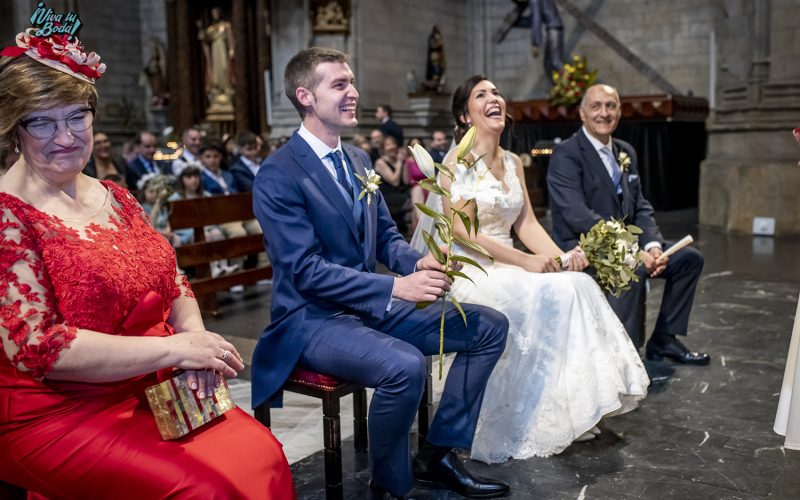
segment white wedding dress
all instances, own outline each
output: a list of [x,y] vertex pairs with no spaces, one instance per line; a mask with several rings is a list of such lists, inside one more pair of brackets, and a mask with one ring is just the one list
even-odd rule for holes
[[[480,262],[487,274],[472,266],[465,265],[463,270],[474,282],[459,277],[454,283],[451,291],[459,301],[485,305],[502,312],[508,317],[510,324],[507,346],[488,383],[471,452],[471,458],[489,463],[502,462],[510,458],[523,459],[535,456],[547,456],[561,452],[579,436],[596,425],[603,416],[631,411],[645,395],[649,380],[636,349],[598,286],[590,276],[581,272],[533,273],[516,266],[491,262],[470,251],[454,246],[454,253],[466,255]],[[483,176],[477,186],[476,198],[481,232],[506,245],[512,246],[511,229],[523,207],[523,193],[511,154],[505,154],[503,183],[499,182],[481,162],[476,167]]]

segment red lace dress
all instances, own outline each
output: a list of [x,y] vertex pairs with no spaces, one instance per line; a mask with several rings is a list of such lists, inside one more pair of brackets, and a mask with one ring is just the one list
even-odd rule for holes
[[[69,349],[78,328],[114,335],[132,334],[122,327],[124,319],[145,294],[155,291],[163,303],[163,317],[167,319],[173,300],[183,295],[192,296],[187,282],[176,273],[174,254],[166,240],[149,227],[138,204],[128,192],[112,183],[104,183],[108,191],[104,209],[87,221],[62,220],[42,212],[11,195],[0,193],[0,337],[4,356],[0,356],[0,479],[51,498],[272,498],[294,498],[289,468],[280,444],[269,431],[238,408],[179,440],[162,442],[143,390],[157,381],[154,373],[115,383],[96,384],[50,380],[46,377],[64,349]],[[161,323],[164,336],[172,333],[171,326]]]

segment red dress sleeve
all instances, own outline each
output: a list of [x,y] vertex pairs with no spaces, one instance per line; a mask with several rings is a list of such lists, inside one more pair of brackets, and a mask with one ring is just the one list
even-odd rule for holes
[[32,232],[18,216],[7,207],[0,210],[0,337],[4,354],[14,367],[38,379],[44,378],[58,359],[62,350],[67,348],[76,335],[76,328],[65,325],[55,310],[52,286],[45,270],[41,256],[37,253]]

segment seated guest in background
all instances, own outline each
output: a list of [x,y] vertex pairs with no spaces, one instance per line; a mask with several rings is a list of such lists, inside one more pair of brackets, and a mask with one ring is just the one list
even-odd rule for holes
[[383,134],[385,136],[393,136],[396,140],[398,145],[402,145],[404,142],[404,136],[402,127],[393,120],[392,113],[392,108],[387,104],[377,106],[375,114],[375,118],[380,121],[379,129]]
[[357,134],[353,136],[351,143],[355,146],[363,150],[368,154],[370,154],[372,149],[371,146],[370,141],[365,135]]
[[[232,378],[245,367],[235,347],[218,334],[207,331],[188,282],[177,274],[174,250],[150,226],[139,204],[126,189],[81,174],[92,152],[92,126],[98,97],[93,83],[106,65],[83,63],[80,74],[54,57],[42,64],[40,52],[29,49],[18,55],[0,57],[0,147],[18,147],[23,156],[0,181],[0,261],[4,270],[0,286],[0,402],[0,481],[16,484],[38,498],[111,498],[142,497],[292,499],[294,495],[288,462],[272,433],[237,407],[182,438],[166,441],[160,438],[153,414],[145,401],[145,388],[158,383],[157,370],[177,368],[186,370],[199,398],[205,398],[223,375]],[[41,40],[42,45],[64,44],[63,36]],[[21,33],[16,43],[27,43]]]
[[94,146],[91,157],[85,168],[83,173],[92,177],[99,179],[105,179],[111,175],[125,175],[125,166],[124,162],[121,158],[117,159],[112,157],[112,149],[111,142],[107,135],[101,132],[97,132],[94,137]]
[[203,189],[212,195],[225,195],[239,192],[235,179],[232,173],[221,168],[221,164],[224,153],[221,144],[213,142],[207,142],[200,147],[198,157],[201,168],[201,174]]
[[600,83],[588,89],[580,105],[580,116],[584,126],[571,137],[557,146],[550,160],[547,180],[555,241],[563,247],[575,246],[581,233],[586,233],[598,220],[614,218],[639,227],[643,230],[639,240],[643,265],[637,271],[640,281],[631,283],[633,287],[618,298],[608,296],[609,302],[625,326],[635,345],[640,345],[639,321],[646,279],[660,277],[666,281],[658,319],[652,336],[646,346],[647,359],[658,360],[667,357],[679,363],[702,365],[709,364],[708,354],[690,351],[676,336],[686,336],[694,296],[704,263],[703,254],[691,247],[686,247],[668,258],[660,258],[664,246],[671,244],[664,240],[656,222],[652,205],[643,197],[636,152],[629,143],[611,137],[621,118],[621,106],[617,89]]
[[236,135],[235,140],[236,148],[239,153],[237,161],[233,163],[229,169],[234,178],[235,183],[239,192],[251,192],[253,181],[262,161],[261,155],[261,151],[263,144],[262,139],[257,135],[249,131],[243,131]]
[[370,133],[370,146],[371,144],[370,158],[374,164],[381,155],[383,146],[383,140],[385,136],[381,130],[377,129],[373,129]]
[[[470,457],[490,463],[558,454],[574,442],[592,440],[601,432],[597,425],[604,416],[632,411],[645,396],[649,380],[636,349],[595,281],[584,272],[563,272],[555,260],[568,250],[569,259],[563,271],[582,271],[589,263],[578,247],[558,247],[538,221],[530,203],[520,157],[500,147],[500,139],[507,123],[506,102],[492,82],[477,74],[460,85],[453,94],[453,115],[458,139],[472,126],[476,131],[471,157],[479,160],[475,167],[479,179],[473,186],[480,223],[478,234],[468,233],[458,217],[454,228],[457,234],[484,247],[495,258],[491,260],[456,244],[452,252],[478,260],[486,271],[470,266],[462,270],[470,279],[458,279],[450,290],[457,299],[493,307],[507,316],[510,326],[506,349],[489,380]],[[443,163],[452,168],[458,154],[454,148]],[[440,175],[441,187],[451,190],[451,179]],[[459,199],[458,208],[470,212],[474,210]],[[514,246],[512,230],[526,251]],[[443,199],[444,213],[449,213],[451,200]],[[423,240],[417,233],[412,241]]]
[[229,170],[231,165],[233,165],[238,159],[240,154],[238,145],[234,136],[230,134],[224,134],[221,141],[224,153],[222,165],[222,169]]
[[171,170],[172,174],[177,176],[183,168],[191,164],[197,166],[199,162],[199,156],[202,143],[202,136],[201,131],[193,127],[184,130],[182,134],[182,151],[180,157],[172,161]]
[[[234,176],[230,171],[222,170],[221,165],[223,154],[222,146],[218,143],[211,142],[203,144],[200,149],[201,179],[203,190],[210,195],[228,195],[239,192]],[[227,239],[253,234],[261,234],[260,226],[254,218],[247,221],[236,221],[224,223],[219,226]],[[231,265],[244,267],[244,257],[231,260]],[[243,285],[236,285],[230,289],[236,294],[244,291]]]
[[[147,174],[139,180],[138,185],[142,207],[149,219],[153,228],[166,239],[174,247],[180,246],[181,242],[179,236],[172,231],[169,222],[169,210],[167,200],[172,191],[164,186],[165,176]],[[170,175],[169,179],[175,180]]]
[[410,204],[409,186],[405,183],[404,174],[404,164],[409,152],[406,148],[400,149],[395,136],[387,135],[383,140],[381,157],[374,163],[374,169],[381,177],[380,190],[398,230],[405,236],[408,235]]
[[[257,344],[252,363],[254,406],[280,401],[280,389],[296,365],[375,389],[369,408],[369,455],[372,497],[387,500],[405,497],[413,487],[409,432],[419,405],[426,375],[424,357],[439,351],[441,307],[416,308],[416,302],[435,300],[450,288],[442,268],[431,254],[424,255],[412,249],[397,231],[379,191],[357,200],[361,187],[354,174],[364,175],[372,165],[364,151],[341,141],[341,134],[356,127],[358,93],[346,54],[333,49],[316,47],[299,52],[288,63],[284,77],[286,94],[301,115],[302,123],[287,145],[270,157],[260,169],[253,187],[254,210],[265,231],[265,241],[275,273],[271,306],[271,322]],[[473,476],[452,448],[470,448],[486,382],[504,347],[507,323],[502,314],[476,305],[462,304],[467,320],[466,326],[455,307],[447,302],[443,349],[456,352],[439,405],[425,442],[414,460],[413,477],[424,484],[451,489],[464,496],[486,498],[507,495],[510,487],[502,483]],[[388,267],[393,275],[375,273],[377,261]]]
[[[211,195],[202,189],[201,180],[201,174],[200,169],[192,165],[190,165],[183,169],[178,177],[175,192],[169,196],[168,201],[185,200],[209,196]],[[238,266],[229,266],[227,260],[219,260],[210,263],[212,277],[216,277],[222,274],[230,273],[238,270]],[[204,236],[206,241],[219,241],[226,238],[221,228],[217,225],[204,226]],[[179,240],[176,246],[185,245],[194,242],[194,228],[183,228],[173,231]]]
[[434,130],[431,136],[431,142],[429,152],[435,162],[442,163],[446,154],[449,149],[450,143],[445,132],[440,130]]
[[108,174],[103,180],[109,181],[114,183],[122,187],[127,189],[128,187],[124,177],[122,175],[118,174]]
[[153,159],[156,149],[156,139],[155,135],[147,131],[139,131],[134,139],[134,143],[136,152],[136,157],[128,163],[125,174],[126,182],[130,189],[137,189],[140,179],[147,174],[168,174],[169,170],[158,165]]

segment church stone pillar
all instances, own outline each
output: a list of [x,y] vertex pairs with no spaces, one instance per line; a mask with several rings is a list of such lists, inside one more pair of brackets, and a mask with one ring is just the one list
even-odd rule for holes
[[719,35],[721,60],[718,93],[720,97],[709,124],[709,153],[701,168],[699,214],[701,224],[737,233],[753,233],[753,217],[775,218],[775,235],[800,234],[800,149],[791,135],[792,129],[800,125],[800,66],[796,62],[800,55],[795,35],[800,29],[800,17],[792,0],[726,1],[726,12],[719,12],[715,26]]

